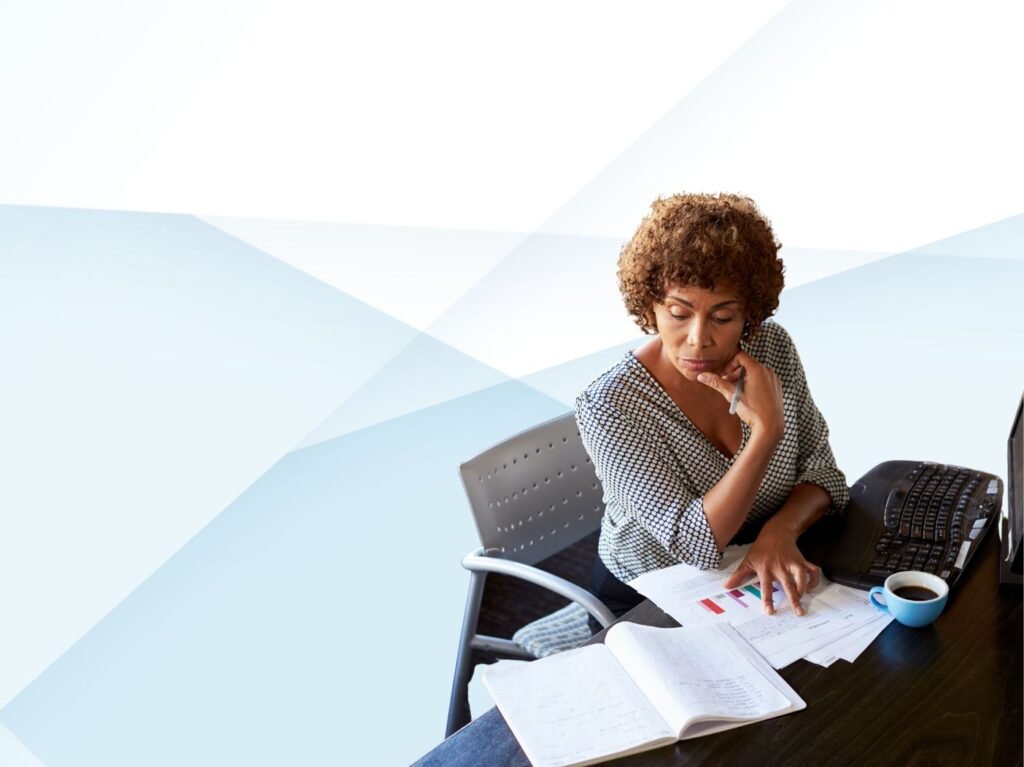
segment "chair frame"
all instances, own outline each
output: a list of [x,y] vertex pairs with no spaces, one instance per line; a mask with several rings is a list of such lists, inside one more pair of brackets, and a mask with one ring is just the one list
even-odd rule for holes
[[601,488],[571,412],[513,436],[460,466],[460,472],[483,546],[466,555],[461,562],[470,579],[449,706],[446,737],[469,722],[468,685],[473,672],[472,651],[476,650],[520,660],[535,657],[511,640],[476,633],[487,574],[498,573],[532,583],[582,606],[604,628],[616,620],[612,612],[586,589],[535,566],[537,562],[558,553],[598,528],[604,509]]

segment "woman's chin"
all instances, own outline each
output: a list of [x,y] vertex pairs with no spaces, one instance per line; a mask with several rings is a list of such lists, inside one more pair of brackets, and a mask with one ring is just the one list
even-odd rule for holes
[[699,375],[705,373],[720,375],[722,369],[720,365],[716,365],[696,363],[679,360],[675,366],[679,373],[685,378],[690,381],[696,382]]

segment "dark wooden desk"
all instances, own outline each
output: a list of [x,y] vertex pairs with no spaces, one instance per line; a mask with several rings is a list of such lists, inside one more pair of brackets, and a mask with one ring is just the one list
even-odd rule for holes
[[[999,593],[997,570],[998,541],[992,533],[936,623],[924,629],[908,629],[893,622],[852,665],[841,660],[826,670],[802,660],[779,672],[808,703],[802,712],[695,739],[607,764],[651,767],[688,764],[833,765],[998,765],[1004,767],[1024,764],[1024,667],[1022,655],[1024,613],[1020,597]],[[529,764],[497,708],[491,710],[451,736],[417,763],[417,767],[488,765],[523,767]],[[621,619],[654,626],[679,626],[674,620],[647,601]]]
[[[998,592],[998,542],[993,531],[976,556],[966,580],[957,585],[942,616],[932,626],[913,630],[893,622],[852,665],[840,660],[826,669],[801,660],[779,672],[808,703],[804,711],[610,762],[620,766],[647,767],[689,764],[768,765],[997,765],[1010,767],[1024,763],[1024,665],[1022,661],[1022,598]],[[419,767],[486,765],[525,767],[529,764],[497,709],[490,710],[449,738],[415,764]],[[621,619],[656,626],[679,625],[650,602],[645,602]]]

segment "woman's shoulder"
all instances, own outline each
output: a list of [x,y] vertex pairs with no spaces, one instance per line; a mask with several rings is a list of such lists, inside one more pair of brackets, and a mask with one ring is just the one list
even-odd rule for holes
[[750,346],[749,352],[753,357],[773,370],[785,381],[803,377],[803,367],[795,344],[789,333],[778,323],[772,320],[766,320],[762,325]]
[[622,358],[592,381],[576,398],[576,406],[578,411],[582,408],[609,410],[622,414],[650,395],[650,376],[630,350]]
[[763,363],[773,367],[784,363],[788,363],[797,356],[796,347],[789,333],[777,322],[773,320],[764,320],[754,339],[749,346],[751,356]]

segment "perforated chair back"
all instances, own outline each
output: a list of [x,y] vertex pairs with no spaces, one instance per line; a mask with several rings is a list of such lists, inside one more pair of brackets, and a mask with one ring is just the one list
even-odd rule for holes
[[564,549],[599,528],[604,509],[603,492],[592,463],[582,443],[574,415],[570,412],[516,435],[461,465],[460,472],[484,550],[500,551],[504,558],[532,565]]
[[[518,434],[461,465],[460,472],[482,546],[462,559],[470,578],[449,707],[446,737],[470,720],[467,688],[473,669],[473,653],[476,649],[498,657],[533,658],[577,644],[590,637],[588,615],[605,627],[616,619],[606,605],[581,586],[535,565],[561,553],[598,529],[604,512],[603,491],[581,439],[572,412]],[[477,629],[486,575],[500,574],[533,584],[570,601],[570,605],[521,627],[511,639],[480,634]]]

